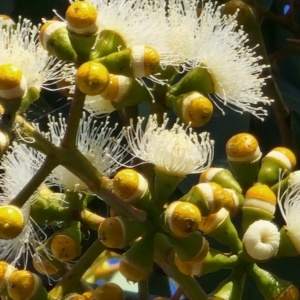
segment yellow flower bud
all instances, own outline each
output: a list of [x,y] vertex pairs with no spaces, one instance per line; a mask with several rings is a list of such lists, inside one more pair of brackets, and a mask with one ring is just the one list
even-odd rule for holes
[[85,292],[81,295],[85,297],[85,300],[92,300],[93,299],[93,295],[92,291],[89,291]]
[[109,81],[109,74],[105,66],[99,63],[91,61],[87,61],[89,62],[84,63],[78,68],[76,76],[76,83],[78,87],[81,91],[87,95],[94,96],[92,95],[97,95],[104,91]]
[[182,118],[185,124],[194,127],[200,127],[204,125],[211,119],[213,112],[213,107],[212,103],[208,98],[197,92],[191,92],[184,97],[182,104]]
[[123,257],[120,261],[119,268],[120,273],[128,280],[134,282],[138,282],[147,279],[150,273],[148,270],[141,268],[137,265],[134,264]]
[[59,272],[59,268],[57,268],[53,263],[52,265],[50,258],[48,261],[46,258],[35,253],[32,257],[32,262],[34,267],[40,274],[47,275],[54,275],[58,273]]
[[297,287],[293,285],[290,285],[281,292],[274,300],[299,300],[299,291]]
[[4,289],[5,289],[7,285],[7,281],[10,276],[11,276],[13,272],[17,271],[17,269],[11,265],[4,261],[0,261],[0,292]]
[[152,47],[150,46],[139,45],[131,47],[131,61],[134,77],[138,78],[146,76],[149,76],[154,74],[156,69],[159,65],[160,60],[158,52]]
[[27,90],[27,83],[25,78],[23,75],[21,70],[16,66],[12,64],[8,63],[9,64],[4,64],[0,65],[0,98],[6,99],[8,100],[13,99],[17,99],[21,100],[26,94]]
[[189,236],[193,234],[197,230],[201,220],[201,214],[198,208],[194,204],[187,202],[175,201],[169,205],[165,212],[165,222],[175,236],[184,238]]
[[202,262],[194,263],[192,263],[180,260],[180,259],[176,254],[175,259],[174,263],[182,273],[189,276],[193,275],[197,275],[201,273],[202,268],[203,264]]
[[67,26],[69,30],[75,33],[79,34],[90,35],[95,33],[98,31],[97,20],[98,13],[96,8],[91,3],[84,1],[79,1],[71,4],[68,8],[66,12],[66,20],[68,24]]
[[100,300],[112,300],[110,299],[117,300],[123,300],[125,299],[125,295],[124,292],[120,286],[114,283],[110,282],[107,282],[103,284],[98,286],[93,292],[93,298],[91,299]]
[[74,293],[70,293],[66,295],[63,298],[63,300],[86,300],[86,297],[85,296]]
[[0,206],[0,238],[3,239],[8,240],[16,238],[22,231],[24,227],[24,220],[23,215],[21,211],[18,207],[11,205],[2,205],[4,206]]

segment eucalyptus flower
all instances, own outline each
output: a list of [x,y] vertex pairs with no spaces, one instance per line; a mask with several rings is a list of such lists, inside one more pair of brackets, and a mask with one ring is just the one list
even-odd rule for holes
[[[272,101],[267,97],[263,95],[262,88],[266,83],[267,77],[262,76],[263,70],[269,66],[261,63],[262,57],[256,54],[255,47],[249,47],[247,44],[249,40],[248,35],[242,28],[238,28],[237,17],[238,12],[232,15],[225,15],[221,13],[222,5],[217,7],[217,3],[209,1],[203,6],[199,20],[199,26],[195,33],[195,37],[194,52],[191,56],[189,62],[190,68],[198,67],[200,66],[207,69],[211,76],[214,84],[214,95],[211,100],[218,100],[238,113],[248,112],[261,119],[267,115],[267,111],[259,105],[270,105]],[[219,108],[218,104],[214,101]]]
[[144,118],[139,118],[135,129],[133,125],[128,127],[124,130],[124,134],[128,142],[132,155],[140,159],[145,162],[153,164],[156,168],[164,173],[182,177],[194,173],[200,173],[204,170],[209,167],[212,161],[214,152],[214,142],[209,137],[207,131],[200,134],[193,132],[192,128],[179,124],[178,119],[171,129],[167,129],[169,119],[164,115],[163,123],[159,126],[156,115],[150,115],[146,127],[143,131]]
[[[0,195],[0,204],[1,206],[9,204],[12,199],[21,191],[41,166],[44,160],[44,156],[31,148],[26,147],[24,144],[19,144],[14,142],[10,150],[2,158],[0,164],[1,175],[0,176],[0,183],[2,191]],[[23,215],[24,224],[22,232],[14,239],[5,240],[0,239],[0,260],[4,260],[13,265],[15,265],[22,262],[26,268],[29,256],[35,254],[35,249],[43,243],[47,237],[43,231],[34,221],[30,216],[30,212],[31,204],[36,200],[40,190],[37,190],[22,207],[21,211]]]
[[[113,127],[109,127],[109,118],[97,125],[97,121],[91,116],[87,116],[84,112],[78,130],[76,143],[79,150],[102,174],[108,177],[112,176],[120,166],[118,162],[123,160],[127,154],[127,150],[120,144],[122,137],[121,132],[114,137],[118,124]],[[60,165],[54,169],[50,175],[50,182],[55,185],[57,185],[63,190],[67,190],[79,192],[82,191],[87,191],[87,187],[83,181],[64,167]],[[54,117],[49,117],[49,138],[55,145],[59,145],[65,134],[67,124],[66,123],[65,119],[60,116],[57,123]]]
[[51,90],[52,89],[51,85],[63,80],[68,80],[74,72],[71,66],[60,61],[50,56],[46,50],[39,44],[38,39],[39,26],[33,26],[29,20],[20,18],[18,23],[13,26],[6,26],[6,23],[2,20],[0,20],[0,64],[7,63],[11,63],[17,66],[21,70],[27,81],[27,86],[28,88],[32,87],[39,91],[43,88]]

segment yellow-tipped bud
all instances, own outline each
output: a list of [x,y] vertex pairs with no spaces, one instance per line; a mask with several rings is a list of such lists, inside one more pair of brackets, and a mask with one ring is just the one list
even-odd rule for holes
[[243,208],[251,208],[260,209],[267,212],[268,213],[273,215],[275,213],[276,203],[276,196],[270,188],[266,185],[256,185],[252,187],[246,192]]
[[202,219],[199,226],[199,230],[203,231],[205,234],[209,233],[215,229],[229,216],[229,213],[226,209],[222,208],[222,209],[217,212],[219,213],[212,214],[206,217],[202,217]]
[[12,64],[8,63],[9,64],[4,64],[0,65],[0,98],[7,99],[7,100],[14,99],[20,100],[26,95],[27,89],[27,83],[25,78],[23,75],[21,70],[16,66]]
[[18,207],[11,205],[2,205],[4,206],[0,206],[0,239],[3,239],[8,240],[16,238],[22,231],[24,227],[24,220],[23,215],[21,211]]
[[235,135],[231,138],[229,140],[226,145],[226,150],[227,156],[230,161],[243,162],[251,162],[256,160],[260,158],[262,154],[261,153],[258,143],[255,137],[247,133],[241,133],[236,135]]
[[88,35],[95,34],[98,30],[97,20],[98,14],[97,10],[94,5],[88,2],[84,1],[79,1],[71,4],[68,8],[66,12],[66,20],[68,24],[67,26],[69,30],[75,33],[84,35]]
[[158,52],[152,47],[150,46],[140,45],[136,45],[131,48],[131,61],[134,77],[138,78],[146,76],[149,76],[154,74],[156,69],[159,65],[160,60]]
[[211,118],[213,114],[213,104],[208,98],[197,92],[192,92],[185,95],[183,99],[181,109],[181,113],[182,119],[186,125],[189,125],[193,127],[200,127],[205,125]]
[[78,87],[81,91],[87,95],[94,96],[92,95],[97,95],[103,92],[108,84],[109,80],[109,74],[105,66],[99,63],[91,61],[87,61],[89,62],[84,63],[78,68],[76,76],[76,83]]
[[177,254],[175,257],[175,261],[174,262],[175,264],[182,273],[189,276],[193,275],[197,275],[201,273],[203,263],[201,262],[196,263],[192,263],[180,260],[180,259]]
[[133,201],[142,197],[145,192],[148,188],[148,183],[144,177],[133,169],[124,169],[120,171],[114,176],[113,183],[113,190],[116,195],[121,199],[127,202],[129,202]]
[[98,237],[102,243],[106,246],[110,248],[123,248],[126,246],[125,243],[126,229],[121,219],[117,217],[109,217],[111,218],[106,218],[100,225],[98,231]]
[[85,297],[85,300],[92,300],[93,299],[93,295],[92,291],[89,291],[85,292],[81,295]]
[[15,271],[9,278],[7,282],[7,289],[9,296],[10,297],[14,300],[22,300],[37,299],[35,296],[39,287],[41,284],[41,279],[36,275],[26,270],[18,270],[20,271]]
[[74,293],[70,293],[66,295],[63,298],[63,300],[86,300],[86,297],[85,296]]
[[239,209],[240,209],[244,202],[244,198],[242,194],[239,194],[236,190],[224,188],[225,189],[223,189],[225,197],[224,195],[225,202],[224,200],[224,208],[225,208],[229,211],[230,215],[230,217],[234,217],[237,213]]
[[293,285],[290,285],[290,286],[284,289],[274,300],[299,300],[299,291],[297,287]]
[[193,234],[197,230],[201,220],[201,214],[198,208],[194,204],[187,202],[175,201],[169,205],[165,212],[165,222],[168,226],[171,231],[175,236],[183,238],[187,237]]
[[124,99],[129,92],[132,85],[132,79],[128,77],[120,75],[116,75],[110,74],[109,77],[109,82],[105,89],[101,94],[101,97],[106,100],[119,103],[120,102]]
[[139,267],[139,266],[134,264],[123,257],[120,261],[119,268],[120,273],[129,281],[136,282],[142,281],[147,279],[150,273],[149,270],[144,269]]
[[12,274],[13,273],[18,270],[16,268],[4,261],[0,261],[0,292],[7,287],[7,281]]
[[97,287],[93,292],[93,298],[91,299],[100,300],[112,300],[110,299],[117,300],[123,300],[125,299],[125,295],[124,292],[120,286],[114,283],[111,282],[107,282]]
[[44,257],[35,253],[32,257],[32,262],[34,267],[40,274],[47,275],[54,275],[58,273],[60,269],[58,267],[51,263],[51,260]]

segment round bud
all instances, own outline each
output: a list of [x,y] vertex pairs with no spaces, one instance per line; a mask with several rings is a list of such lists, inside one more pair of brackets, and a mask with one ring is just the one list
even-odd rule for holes
[[59,271],[51,262],[50,260],[46,260],[44,257],[40,256],[36,253],[32,256],[32,262],[34,267],[40,274],[47,275],[54,275],[58,273]]
[[203,266],[203,262],[201,261],[197,263],[193,263],[182,261],[176,254],[174,263],[183,274],[188,275],[188,276],[201,274],[201,273]]
[[0,98],[11,100],[9,99],[19,99],[21,100],[25,95],[27,91],[27,83],[25,78],[23,75],[21,70],[16,66],[12,64],[4,64],[0,65]]
[[13,272],[17,271],[17,269],[11,265],[4,261],[0,261],[0,293],[7,285],[7,281],[9,277],[10,277]]
[[49,50],[47,46],[48,41],[52,34],[58,30],[62,28],[65,28],[66,26],[64,22],[56,21],[48,21],[41,26],[39,33],[39,39],[40,43],[43,47],[45,50]]
[[59,260],[63,261],[68,262],[73,260],[80,255],[81,251],[81,246],[73,239],[66,235],[61,234],[57,234],[52,238],[51,243],[51,249],[53,256]]
[[71,4],[68,8],[66,12],[66,20],[68,24],[68,29],[78,34],[93,34],[98,31],[97,20],[98,13],[96,8],[91,3],[84,1],[79,1]]
[[8,240],[16,238],[22,231],[24,227],[24,220],[23,215],[21,211],[18,207],[11,205],[2,205],[4,206],[0,206],[0,239],[3,239]]
[[149,271],[144,269],[143,269],[137,265],[136,265],[129,261],[124,257],[120,260],[119,266],[119,270],[120,272],[128,281],[137,282],[147,279],[149,275]]
[[112,300],[110,299],[117,300],[123,300],[125,299],[125,295],[124,292],[120,286],[114,283],[110,282],[107,282],[103,284],[98,286],[93,292],[93,297],[95,297],[91,299],[100,300]]
[[116,102],[121,102],[124,98],[129,92],[132,84],[132,80],[129,78],[125,76],[120,75],[116,75],[110,74],[109,77],[109,82],[105,89],[101,94],[101,97],[106,100]]
[[9,297],[10,297],[14,300],[26,300],[31,298],[35,293],[40,283],[37,276],[29,271],[25,270],[18,270],[20,271],[15,271],[9,278],[7,282],[7,289]]
[[276,196],[270,188],[266,185],[263,185],[259,184],[252,187],[246,192],[244,205],[242,206],[245,208],[251,208],[260,209],[267,212],[272,215],[275,213],[276,203]]
[[125,246],[124,242],[125,242],[126,229],[121,219],[117,217],[109,217],[104,220],[100,225],[98,229],[98,237],[101,242],[106,246],[110,248],[124,248]]
[[284,166],[286,170],[290,172],[290,171],[294,169],[297,163],[296,158],[293,152],[287,148],[283,147],[276,147],[265,156],[266,157],[271,157],[275,159],[277,161],[283,166]]
[[187,202],[175,201],[169,205],[165,212],[165,222],[175,236],[183,238],[187,237],[193,234],[197,230],[201,220],[201,215],[199,209],[194,204]]
[[184,99],[182,105],[182,116],[184,123],[193,127],[200,127],[204,125],[211,119],[213,112],[213,107],[212,103],[208,98],[197,92],[190,92]]
[[109,80],[109,74],[105,66],[99,63],[91,61],[82,64],[78,69],[76,75],[76,84],[81,91],[87,95],[94,96],[92,95],[97,95],[104,91],[104,90],[108,84]]
[[137,45],[138,46],[133,46],[131,49],[131,62],[134,75],[134,77],[138,78],[146,76],[149,76],[154,74],[157,67],[158,67],[160,60],[158,52],[152,47],[151,46]]
[[142,197],[148,187],[148,183],[144,177],[133,169],[124,169],[120,171],[114,176],[113,183],[113,192],[121,199],[128,202],[133,201]]
[[229,215],[229,213],[225,208],[221,208],[217,213],[209,215],[208,217],[204,217],[202,218],[199,226],[199,231],[200,229],[203,233],[207,234],[214,230],[221,224],[222,224]]
[[246,162],[251,162],[256,160],[260,158],[262,154],[261,153],[258,143],[255,137],[247,133],[242,133],[235,135],[231,138],[229,140],[226,145],[226,151],[229,161]]

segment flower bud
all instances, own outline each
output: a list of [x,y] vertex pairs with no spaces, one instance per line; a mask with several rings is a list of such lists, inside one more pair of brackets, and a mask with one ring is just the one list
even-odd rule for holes
[[225,208],[221,208],[217,213],[209,215],[208,217],[203,217],[200,223],[199,228],[204,234],[208,235],[213,238],[220,243],[228,246],[234,253],[238,253],[242,248],[242,244],[239,239],[238,234],[235,228],[230,219],[229,212]]
[[102,243],[106,246],[110,248],[116,248],[121,249],[125,247],[128,243],[141,236],[147,229],[150,223],[143,223],[134,219],[127,219],[120,217],[109,217],[104,220],[100,225],[98,231],[98,237]]
[[85,292],[81,295],[85,297],[85,300],[93,300],[93,296],[92,291],[89,291]]
[[30,272],[26,270],[22,270],[18,271],[15,271],[9,278],[7,282],[7,289],[9,297],[15,300],[36,300],[47,299],[48,297],[47,293],[43,285],[41,279],[37,275]]
[[225,196],[224,191],[222,187],[216,183],[212,182],[206,183],[200,183],[192,187],[192,188],[187,194],[180,198],[180,201],[186,201],[193,204],[197,206],[203,216],[207,216],[215,213],[219,211],[223,207],[225,200]]
[[7,288],[7,281],[10,276],[16,271],[17,271],[17,269],[11,265],[4,261],[0,261],[0,293]]
[[197,92],[191,92],[186,94],[185,94],[173,99],[172,103],[169,104],[173,109],[176,114],[186,125],[190,125],[192,127],[199,127],[203,126],[208,123],[211,118],[213,114],[213,107],[212,103],[208,98]]
[[81,91],[87,95],[97,95],[104,91],[109,81],[109,74],[105,66],[96,62],[90,61],[84,63],[78,68],[76,76],[76,84]]
[[0,131],[0,159],[2,156],[6,151],[10,143],[10,140],[8,134],[2,131]]
[[169,229],[176,237],[185,238],[191,236],[197,230],[201,220],[201,214],[198,208],[193,203],[179,201],[175,201],[170,204],[164,213],[164,220],[165,224]]
[[24,225],[24,219],[23,215],[21,211],[18,207],[11,205],[2,205],[4,206],[0,206],[0,239],[3,239],[8,240],[16,238],[23,231]]
[[259,262],[265,261],[275,256],[278,250],[279,246],[280,238],[280,234],[276,225],[268,221],[262,220],[258,220],[251,224],[248,228],[243,237],[243,242],[244,248],[246,252],[254,261]]
[[260,219],[265,220],[271,221],[274,217],[276,206],[276,195],[272,191],[267,185],[255,185],[246,192],[245,199],[242,209],[243,211],[243,224],[242,224],[244,232],[248,227],[251,224],[255,221]]
[[121,287],[118,285],[112,282],[107,282],[103,284],[98,286],[93,292],[93,296],[92,299],[95,300],[112,300],[110,299],[117,300],[125,300],[125,294]]
[[128,250],[122,257],[119,264],[119,270],[124,277],[129,281],[138,282],[147,279],[153,267],[154,242],[153,240],[154,236],[152,232],[147,233]]
[[54,258],[49,258],[47,254],[43,251],[42,250],[40,251],[37,249],[35,254],[32,257],[32,261],[34,269],[43,275],[47,275],[51,276],[56,274],[63,268],[63,264],[59,261]]
[[25,78],[20,69],[16,66],[12,64],[8,63],[6,64],[1,64],[0,67],[0,98],[7,100],[20,100],[26,95],[27,91],[27,83]]
[[291,284],[291,285],[284,289],[274,300],[299,300],[299,291],[297,287]]
[[86,1],[79,1],[77,2],[73,2],[68,8],[66,12],[66,16],[67,26],[68,30],[77,34],[84,35],[90,35],[95,34],[98,30],[97,20],[98,14],[97,9],[90,3]]
[[226,150],[228,161],[237,179],[237,180],[244,190],[246,190],[256,182],[257,174],[259,169],[260,159],[262,155],[257,141],[255,137],[247,133],[241,133],[236,135],[229,139],[226,145]]
[[223,168],[218,168],[212,167],[203,171],[200,176],[199,181],[200,183],[213,182],[214,182],[220,185],[221,187],[235,190],[239,193],[242,193],[242,190],[239,184],[234,178],[232,173],[228,170]]
[[74,293],[68,293],[70,294],[66,294],[62,299],[63,300],[86,300],[86,297],[85,296]]
[[224,188],[223,191],[226,196],[224,197],[225,199],[224,204],[224,208],[228,210],[230,214],[230,217],[233,218],[238,212],[243,205],[244,201],[244,199],[243,195],[237,192],[236,190]]
[[73,260],[80,255],[81,251],[81,240],[82,236],[81,235],[80,222],[76,221],[72,221],[70,226],[60,231],[55,233],[51,238],[51,245],[50,245],[53,256],[59,260],[68,262]]
[[75,62],[77,58],[77,55],[71,44],[67,28],[65,22],[57,21],[49,21],[42,26],[40,30],[39,37],[40,42],[44,49],[48,51],[52,55],[64,61],[69,62]]
[[295,168],[296,164],[296,158],[293,152],[286,148],[282,147],[277,147],[271,151],[262,159],[262,163],[258,175],[257,183],[265,184],[271,187],[276,184],[279,180],[280,170],[284,172],[283,174],[286,176]]

